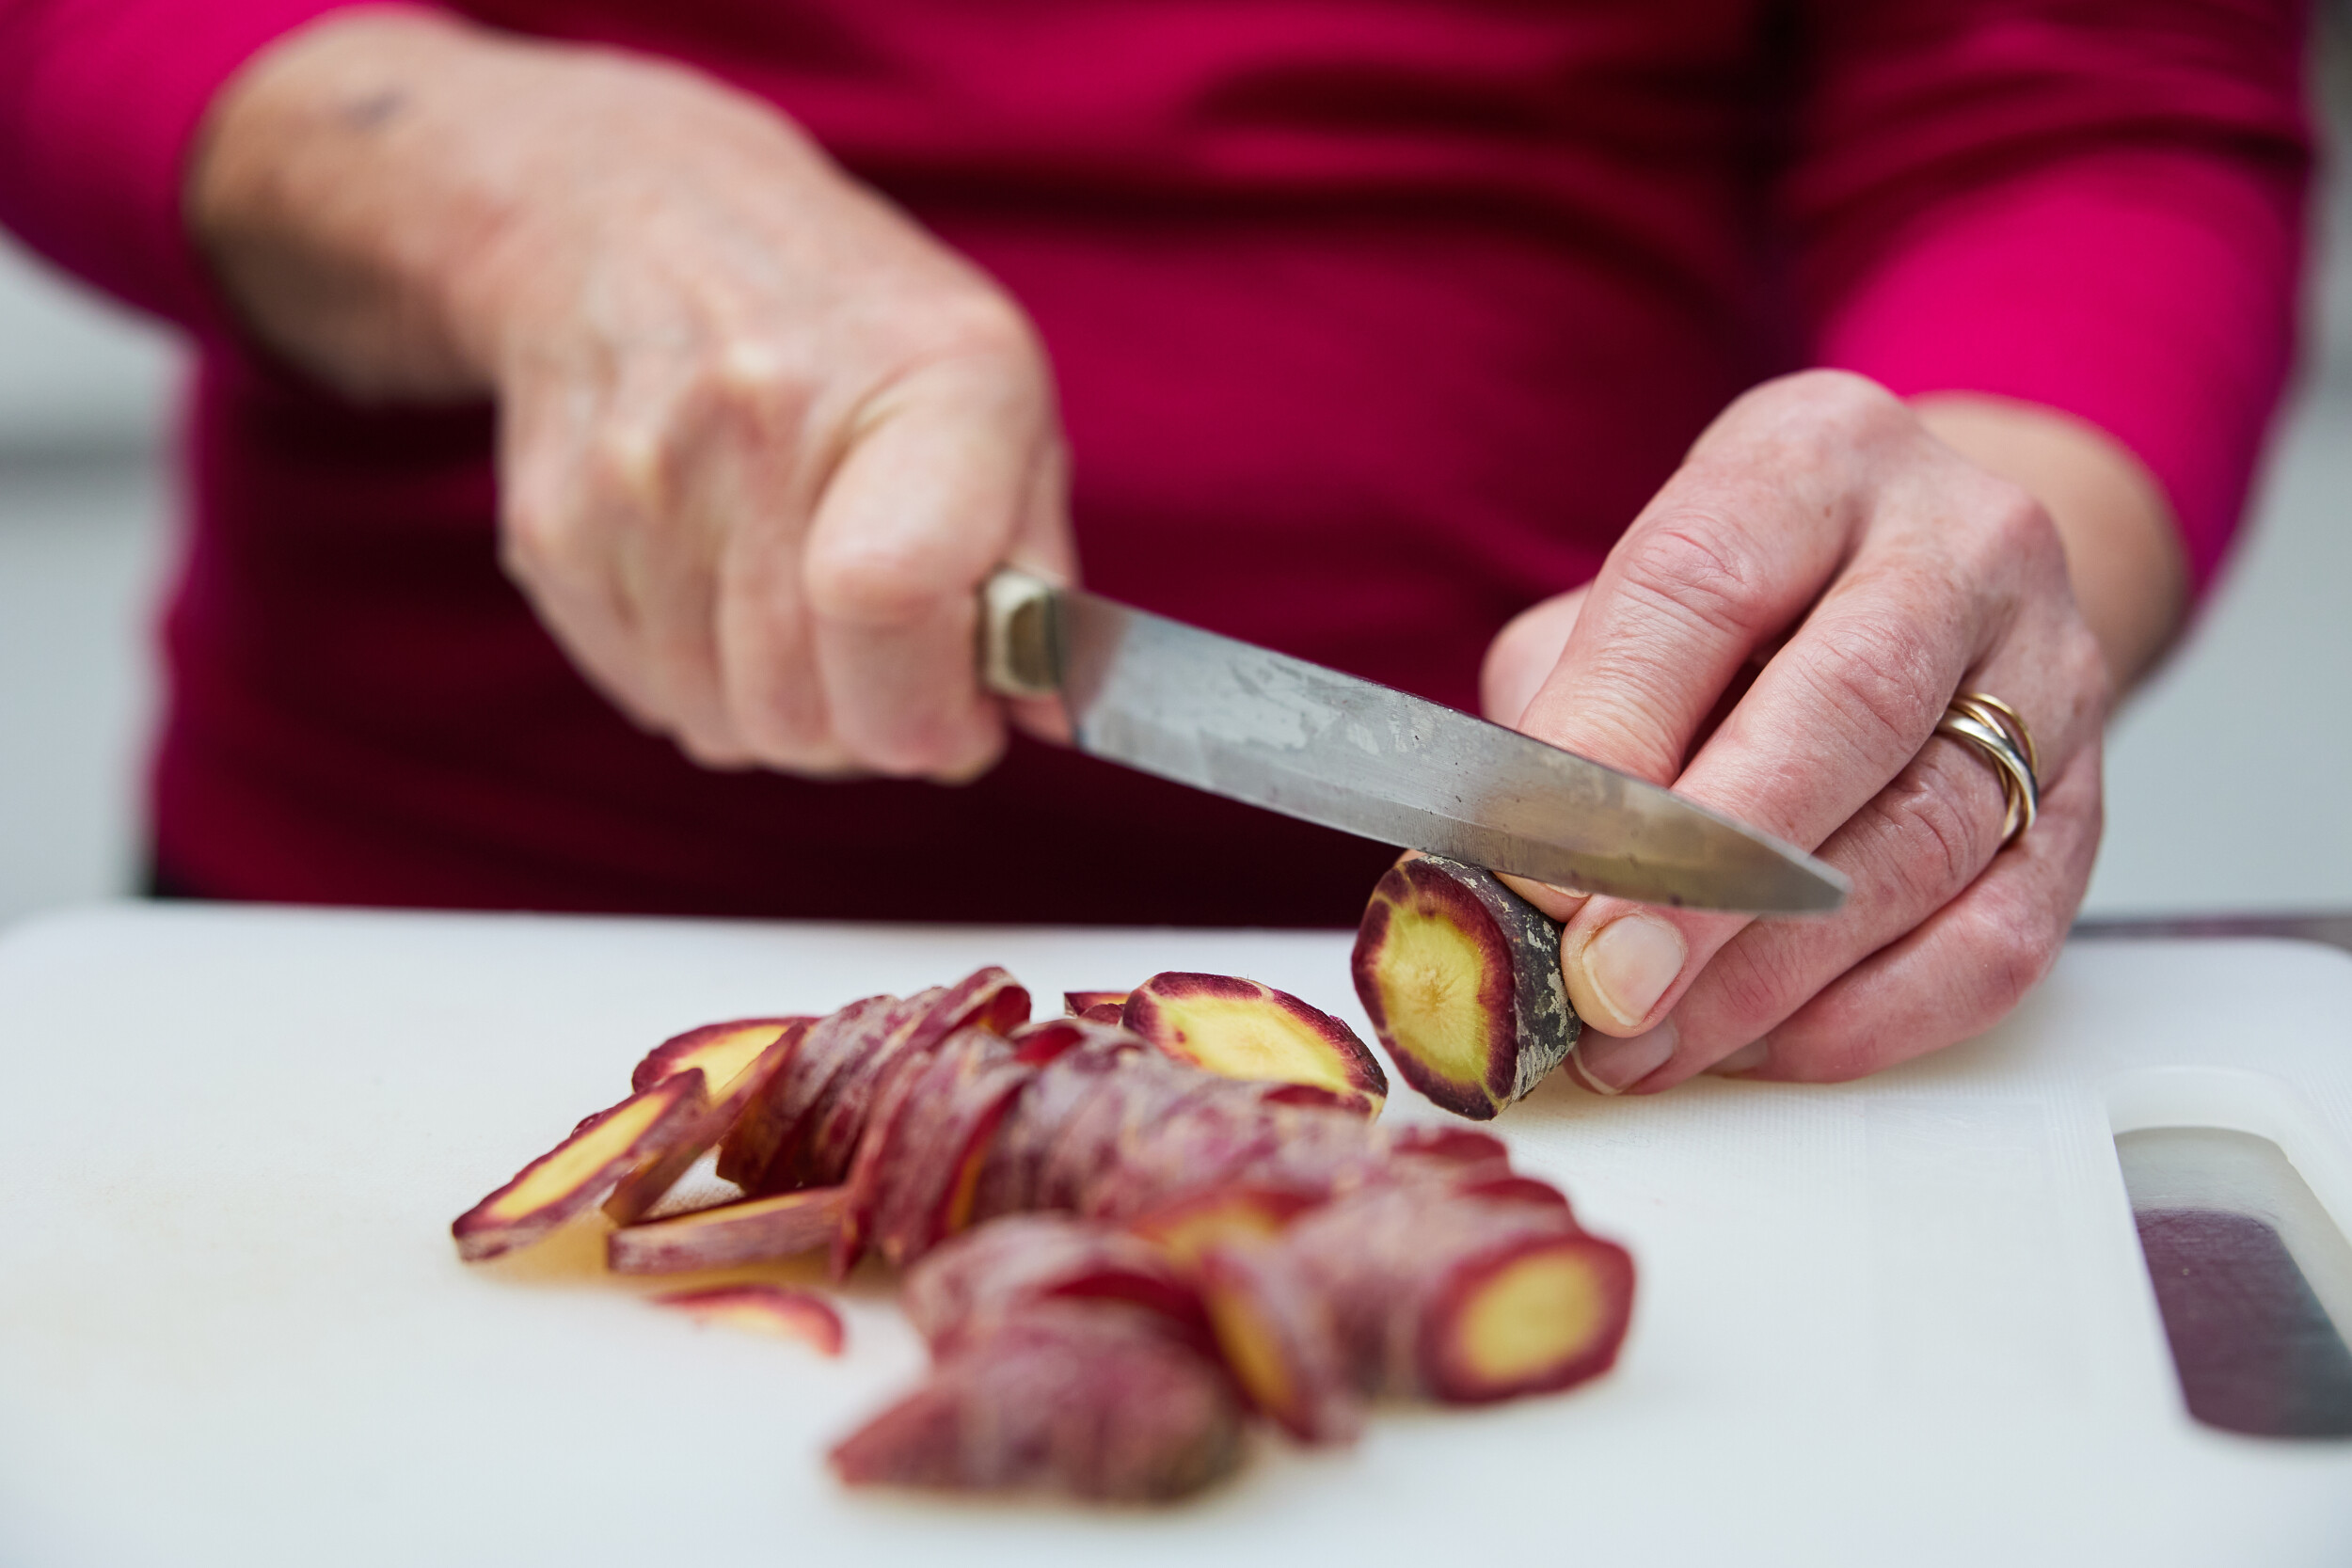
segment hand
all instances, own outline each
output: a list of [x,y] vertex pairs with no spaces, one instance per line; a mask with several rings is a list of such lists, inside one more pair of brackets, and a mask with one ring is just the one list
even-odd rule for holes
[[[1574,1062],[1592,1087],[1655,1092],[1708,1069],[1785,1080],[1851,1079],[1982,1031],[2004,1015],[2052,963],[2088,881],[2101,828],[2100,738],[2111,694],[2110,657],[2078,608],[2058,528],[2033,497],[1939,442],[1913,410],[1861,377],[1809,372],[1753,390],[1717,420],[1585,588],[1536,606],[1504,630],[1488,654],[1484,698],[1490,717],[1677,791],[1820,855],[1852,879],[1850,903],[1827,920],[1766,920],[1644,907],[1512,881],[1563,921],[1563,977],[1587,1030]],[[2002,849],[2003,793],[1982,755],[1933,730],[1949,699],[1962,689],[1993,692],[2023,714],[2041,751],[2041,818],[2029,833]],[[1721,701],[1754,677],[1711,733],[1701,733]]]
[[516,40],[420,14],[358,11],[306,27],[246,69],[215,109],[193,203],[220,273],[263,339],[306,368],[360,397],[495,396],[499,405],[502,561],[580,668],[628,713],[707,765],[967,778],[988,768],[1004,746],[1004,707],[981,692],[973,669],[977,587],[1005,561],[1065,580],[1073,575],[1063,452],[1049,371],[1033,329],[1004,293],[830,162],[770,106],[691,71],[618,54]]

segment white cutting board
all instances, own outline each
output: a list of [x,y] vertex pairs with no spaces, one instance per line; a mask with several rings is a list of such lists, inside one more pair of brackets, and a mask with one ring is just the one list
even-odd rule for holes
[[[1589,1224],[1628,1243],[1642,1269],[1633,1331],[1615,1372],[1578,1393],[1479,1412],[1384,1411],[1356,1450],[1309,1456],[1266,1440],[1239,1481],[1193,1505],[1153,1513],[844,1495],[821,1467],[823,1449],[915,1376],[922,1355],[877,1280],[849,1292],[850,1353],[830,1364],[791,1344],[697,1325],[582,1274],[578,1244],[484,1271],[455,1261],[446,1223],[591,1110],[618,1098],[641,1052],[673,1030],[724,1016],[822,1008],[1004,962],[1044,1000],[1174,967],[1247,973],[1355,1021],[1343,934],[868,927],[114,907],[15,928],[0,955],[0,1565],[661,1564],[1267,1563],[2339,1564],[2352,1562],[2352,1444],[2247,1440],[2194,1426],[2181,1406],[2112,1149],[2116,1127],[2201,1118],[2279,1139],[2342,1226],[2352,1207],[2352,958],[2279,942],[2082,944],[1997,1034],[1861,1085],[1828,1088],[1697,1083],[1652,1100],[1602,1101],[1550,1084],[1499,1123],[1524,1166],[1565,1184]],[[1436,1118],[1405,1091],[1391,1115]]]

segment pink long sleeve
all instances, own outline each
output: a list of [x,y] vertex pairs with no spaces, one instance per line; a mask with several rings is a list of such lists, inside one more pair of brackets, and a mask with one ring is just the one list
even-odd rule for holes
[[186,165],[206,107],[227,78],[262,44],[349,0],[0,0],[0,223],[70,271],[131,303],[209,335],[223,329],[222,306],[183,222],[182,194]]
[[2066,409],[2112,434],[2143,459],[2170,495],[2201,590],[2224,556],[2291,363],[2310,143],[2301,105],[2300,14],[2293,0],[1968,0],[1891,6],[1836,2],[1815,12],[1814,72],[1785,199],[1798,230],[1816,361],[1867,372],[1906,395],[1943,389],[1980,390]]

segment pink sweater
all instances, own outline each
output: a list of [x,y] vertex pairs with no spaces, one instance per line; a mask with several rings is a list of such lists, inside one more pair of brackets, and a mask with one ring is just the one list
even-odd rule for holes
[[[1486,640],[1518,608],[1583,579],[1705,420],[1756,378],[1807,362],[1860,370],[1901,392],[1976,388],[2072,410],[2135,450],[2168,489],[2201,587],[2221,561],[2289,363],[2309,145],[2299,103],[2299,8],[2287,0],[1036,0],[985,7],[937,0],[501,0],[458,8],[512,30],[608,41],[687,59],[771,100],[1012,290],[1052,350],[1076,459],[1075,512],[1089,583],[1156,609],[1467,706]],[[577,679],[496,567],[487,410],[358,411],[270,363],[242,341],[183,228],[180,197],[192,138],[213,93],[250,53],[333,0],[0,0],[0,220],[72,271],[194,331],[204,357],[186,433],[192,541],[167,628],[172,695],[153,780],[156,853],[175,880],[223,895],[363,902],[924,918],[1348,924],[1388,852],[1030,745],[968,789],[705,774],[619,721]]]

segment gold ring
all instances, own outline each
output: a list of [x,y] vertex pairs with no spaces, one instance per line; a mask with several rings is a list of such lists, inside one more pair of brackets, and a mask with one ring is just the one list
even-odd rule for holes
[[1955,695],[1936,725],[1936,732],[1969,743],[1988,759],[2000,780],[2005,800],[2002,849],[2013,844],[2034,824],[2039,808],[2038,756],[2029,730],[2015,710],[1998,699],[1979,691]]

